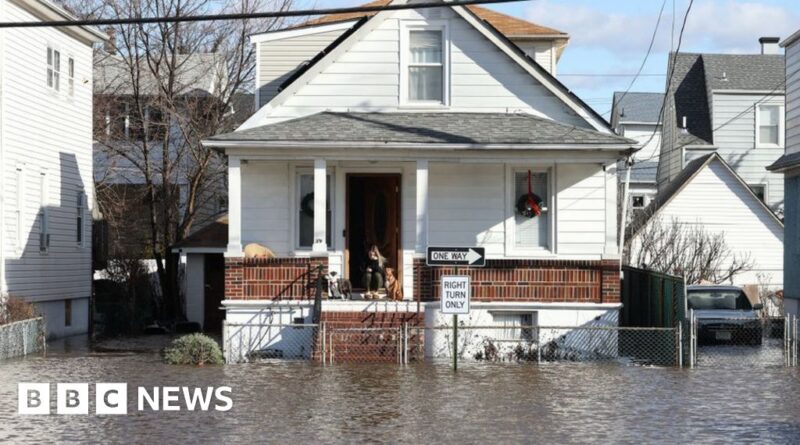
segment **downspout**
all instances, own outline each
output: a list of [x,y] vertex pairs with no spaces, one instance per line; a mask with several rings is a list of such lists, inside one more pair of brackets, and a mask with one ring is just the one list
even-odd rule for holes
[[622,273],[622,267],[624,256],[625,235],[627,219],[628,196],[629,192],[629,184],[632,165],[630,155],[625,161],[626,171],[625,180],[623,184],[622,203],[622,207],[620,225],[620,230],[618,238],[620,259],[620,273]]
[[[4,109],[4,77],[5,37],[7,30],[0,30],[0,303],[4,302],[7,291],[5,251],[6,247],[5,237],[5,189],[4,184],[7,171],[7,165],[4,161],[4,117],[3,113]],[[5,1],[0,0],[0,17],[5,17]]]

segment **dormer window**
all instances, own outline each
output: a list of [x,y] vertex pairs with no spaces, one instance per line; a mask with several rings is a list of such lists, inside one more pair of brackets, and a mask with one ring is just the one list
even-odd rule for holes
[[448,76],[447,61],[447,37],[446,28],[442,26],[432,26],[428,25],[421,26],[409,25],[404,30],[403,49],[403,69],[401,77],[401,103],[411,106],[442,106],[448,103],[448,89],[447,80]]

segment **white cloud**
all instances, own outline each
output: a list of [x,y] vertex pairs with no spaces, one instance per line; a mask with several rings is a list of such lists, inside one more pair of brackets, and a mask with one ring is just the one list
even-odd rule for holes
[[[753,53],[758,51],[757,37],[766,36],[788,37],[800,24],[800,13],[777,5],[727,0],[704,0],[695,2],[687,23],[682,49],[689,51],[724,52],[738,52]],[[545,0],[541,0],[532,4],[526,12],[526,19],[567,32],[573,37],[570,46],[603,50],[625,57],[646,52],[655,24],[660,4],[652,1],[652,12],[645,13],[640,11],[627,13],[619,10],[611,11],[606,8],[598,8],[582,5],[573,5]],[[668,50],[670,46],[671,11],[664,12],[654,50],[659,53]],[[679,30],[686,4],[685,0],[677,4],[676,36]]]

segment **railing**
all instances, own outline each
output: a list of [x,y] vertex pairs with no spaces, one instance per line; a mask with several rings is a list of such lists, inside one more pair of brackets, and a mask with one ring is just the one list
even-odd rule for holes
[[[316,288],[315,293],[314,303],[312,317],[312,324],[319,324],[321,317],[321,312],[323,288],[322,283],[323,272],[325,268],[324,264],[320,264],[315,268],[317,272]],[[311,276],[311,270],[308,273],[309,280]]]

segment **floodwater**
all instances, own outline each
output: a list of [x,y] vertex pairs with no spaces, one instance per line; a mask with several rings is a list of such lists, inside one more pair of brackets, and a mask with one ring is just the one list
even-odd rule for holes
[[[0,443],[56,443],[76,441],[96,443],[355,443],[667,443],[800,443],[800,371],[775,365],[753,368],[714,366],[693,369],[653,368],[606,363],[510,364],[462,363],[457,374],[445,365],[338,365],[326,367],[307,363],[255,364],[197,368],[163,365],[156,354],[92,354],[79,339],[51,346],[46,357],[31,357],[0,362]],[[17,382],[128,382],[130,413],[126,416],[17,416]],[[136,412],[136,386],[202,386],[232,386],[233,408],[226,412]]]

